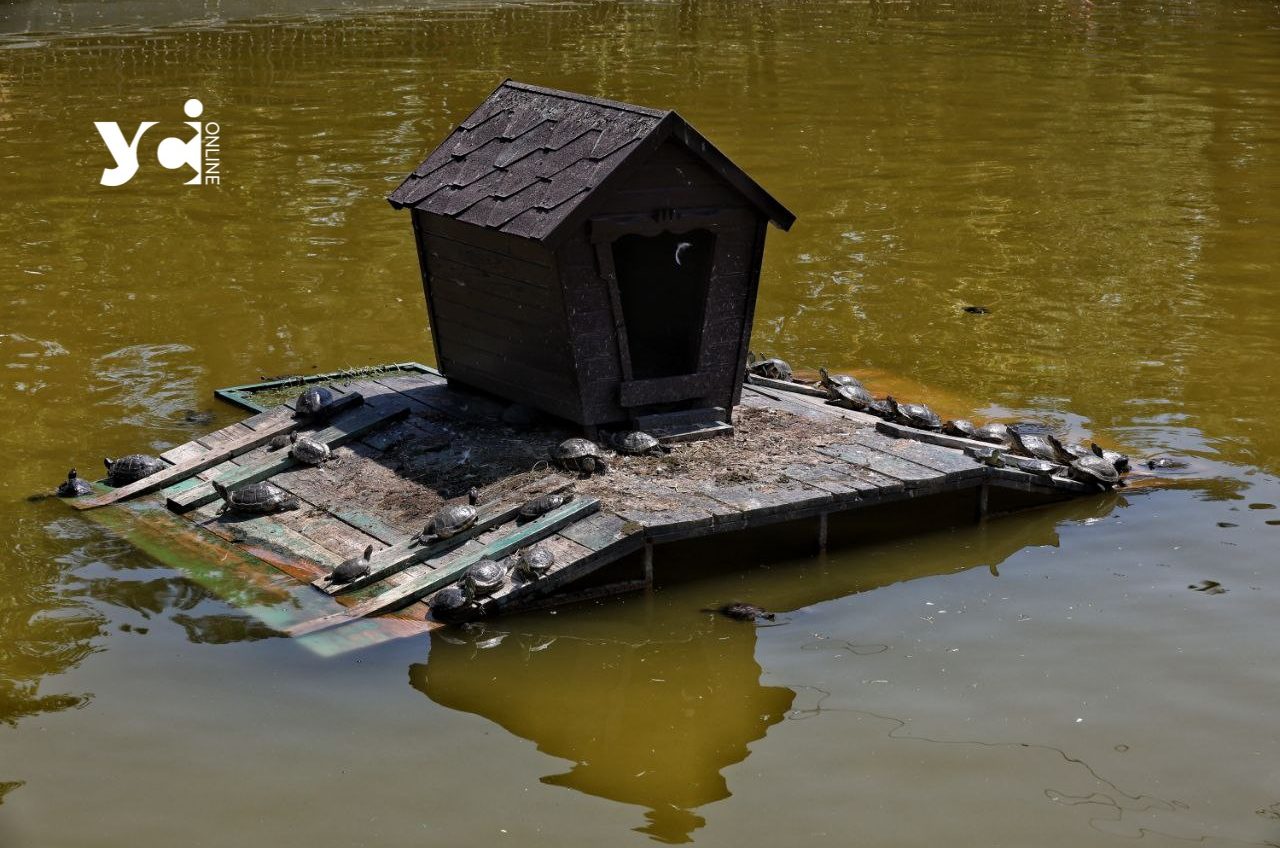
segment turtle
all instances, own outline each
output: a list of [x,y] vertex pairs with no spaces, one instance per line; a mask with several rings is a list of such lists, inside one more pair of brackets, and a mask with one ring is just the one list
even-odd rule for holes
[[831,391],[831,400],[827,402],[832,405],[859,411],[865,411],[875,400],[869,391],[860,385],[841,385]]
[[297,461],[307,465],[318,466],[333,458],[329,445],[308,437],[299,437],[296,431],[290,434],[290,441],[291,445],[290,454]]
[[671,452],[670,448],[660,443],[657,438],[643,431],[627,431],[613,434],[610,438],[610,444],[618,453],[630,455],[642,455],[657,456]]
[[506,571],[500,563],[488,558],[484,558],[475,563],[468,568],[463,579],[465,586],[464,590],[472,598],[481,598],[492,594],[502,587],[506,579]]
[[298,397],[295,404],[295,418],[312,418],[321,415],[324,409],[332,403],[335,397],[334,392],[326,386],[310,387],[303,391]]
[[989,314],[992,310],[988,307],[983,305],[967,305],[962,307],[962,311],[969,314],[982,315]]
[[269,442],[267,447],[268,451],[276,451],[290,447],[291,443],[290,434],[285,434],[281,433],[274,436]]
[[976,438],[977,428],[971,421],[964,419],[953,419],[945,422],[942,427],[942,433],[957,437],[972,439]]
[[565,470],[578,472],[581,477],[589,477],[596,472],[605,473],[609,470],[596,443],[583,438],[569,438],[551,449],[551,457],[557,465]]
[[874,400],[862,411],[888,421],[893,419],[894,415],[893,408],[888,404],[886,400]]
[[1050,460],[1041,458],[1031,458],[1019,462],[1017,467],[1023,471],[1041,476],[1051,476],[1062,467],[1060,465]]
[[1007,425],[999,422],[990,422],[976,429],[974,437],[977,440],[1012,448],[1012,435]]
[[891,396],[887,396],[885,401],[893,412],[894,420],[901,424],[920,429],[935,431],[941,430],[943,421],[927,405],[913,403],[901,404]]
[[56,491],[57,497],[70,498],[91,494],[93,490],[90,484],[85,481],[80,479],[75,468],[71,468],[68,473],[66,480],[59,485]]
[[174,416],[180,419],[182,423],[192,425],[205,425],[213,423],[215,419],[215,413],[209,410],[184,409],[177,412]]
[[555,563],[555,555],[550,549],[542,545],[534,545],[524,548],[519,554],[516,565],[516,571],[522,578],[532,581],[546,574]]
[[470,602],[462,588],[455,584],[444,588],[434,594],[429,603],[430,614],[438,621],[446,623],[454,623],[464,620],[471,606]]
[[854,386],[861,387],[864,385],[860,381],[851,376],[840,374],[831,375],[824,366],[818,369],[821,376],[820,383],[831,395],[834,399],[836,389],[842,386]]
[[333,584],[342,584],[349,583],[369,573],[371,566],[371,559],[374,552],[374,547],[371,543],[365,549],[362,556],[353,557],[344,561],[329,574],[329,582]]
[[1004,467],[1003,451],[999,448],[994,446],[982,446],[968,449],[969,455],[980,464],[990,467]]
[[753,621],[759,619],[765,619],[771,621],[775,619],[775,614],[753,604],[740,602],[735,602],[722,605],[716,608],[708,608],[702,611],[707,612],[715,612],[735,620],[746,621]]
[[1173,470],[1184,469],[1189,466],[1189,462],[1183,458],[1166,456],[1150,458],[1146,463],[1147,467],[1152,470]]
[[783,381],[791,381],[793,372],[788,363],[781,359],[773,358],[758,360],[754,354],[749,354],[747,371],[765,378]]
[[1068,444],[1061,441],[1056,437],[1049,435],[1048,439],[1058,452],[1060,461],[1064,464],[1068,465],[1073,461],[1087,455],[1092,455],[1090,449],[1078,444]]
[[109,483],[114,486],[122,486],[135,482],[169,467],[165,462],[156,457],[143,454],[131,454],[116,459],[104,458],[104,464],[107,470]]
[[1059,459],[1059,452],[1050,441],[1051,437],[1030,433],[1012,431],[1014,450],[1025,456],[1055,462]]
[[1130,466],[1130,458],[1125,454],[1115,451],[1103,448],[1095,442],[1091,442],[1090,447],[1093,454],[1106,460],[1112,463],[1118,472],[1124,472],[1129,470]]
[[301,504],[297,497],[266,481],[252,483],[230,491],[225,484],[214,480],[213,486],[224,502],[221,512],[229,511],[234,513],[265,514],[298,508]]
[[1119,473],[1112,462],[1097,456],[1091,455],[1074,460],[1068,467],[1068,473],[1071,478],[1081,482],[1093,484],[1105,489],[1122,484]]
[[438,510],[422,531],[412,540],[416,544],[426,544],[436,541],[450,538],[474,526],[479,515],[476,507],[479,497],[478,491],[473,487],[468,493],[468,503],[454,503],[446,504]]
[[556,492],[541,495],[530,500],[521,507],[518,516],[518,522],[522,523],[533,520],[562,506],[572,500],[575,495],[571,492]]

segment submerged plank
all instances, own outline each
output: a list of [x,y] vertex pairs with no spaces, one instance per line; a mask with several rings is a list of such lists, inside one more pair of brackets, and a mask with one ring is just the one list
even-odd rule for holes
[[471,565],[485,558],[498,559],[554,533],[568,524],[599,509],[599,501],[594,498],[583,498],[574,501],[492,542],[436,568],[417,578],[352,606],[341,612],[297,625],[289,631],[290,635],[300,636],[334,627],[356,619],[401,608],[459,579]]

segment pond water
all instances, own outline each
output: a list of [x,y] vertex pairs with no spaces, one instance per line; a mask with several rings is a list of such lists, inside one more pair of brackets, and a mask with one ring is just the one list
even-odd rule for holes
[[[0,39],[0,457],[0,845],[19,846],[514,844],[526,845],[787,844],[1280,845],[1280,634],[1273,622],[1280,591],[1280,427],[1280,9],[1274,2],[688,3],[424,4],[401,10],[272,5],[274,17],[237,20],[252,4],[28,3],[7,7]],[[214,410],[216,427],[237,414],[212,402],[211,389],[272,375],[432,358],[408,221],[381,199],[504,76],[678,110],[799,215],[792,233],[770,232],[753,345],[800,365],[845,370],[952,415],[1034,418],[1143,456],[1167,451],[1192,456],[1197,469],[1166,487],[1092,498],[987,524],[872,537],[819,559],[782,559],[761,548],[705,547],[698,556],[720,576],[667,583],[654,593],[318,658],[54,501],[27,502],[73,464],[96,469],[101,455],[163,449],[192,437],[184,410]],[[156,165],[151,144],[180,125],[190,96],[222,127],[222,186],[194,188]],[[118,189],[97,185],[108,158],[92,123],[160,121],[137,177]],[[754,628],[700,611],[739,597],[781,611],[777,626]]]

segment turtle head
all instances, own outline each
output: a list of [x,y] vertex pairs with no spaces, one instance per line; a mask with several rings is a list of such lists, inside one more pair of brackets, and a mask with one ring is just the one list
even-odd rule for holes
[[104,464],[109,475],[113,465],[115,461],[113,459],[104,457]]
[[1090,446],[1092,453],[1100,458],[1105,458],[1104,453],[1102,447],[1095,442],[1091,442]]
[[468,491],[467,495],[469,504],[473,506],[478,504],[480,499],[480,493],[477,487],[472,486]]
[[290,444],[296,444],[298,440],[298,434],[296,430],[290,432],[289,438]]
[[225,484],[215,481],[211,484],[215,490],[223,500],[229,503],[230,501],[230,494]]
[[818,370],[823,379],[829,379],[829,374],[825,366],[820,366]]
[[78,475],[77,471],[74,467],[69,470],[67,477],[67,481],[72,481],[76,480]]
[[371,544],[366,547],[366,548],[363,554],[363,558],[365,562],[370,561],[374,552],[374,546]]

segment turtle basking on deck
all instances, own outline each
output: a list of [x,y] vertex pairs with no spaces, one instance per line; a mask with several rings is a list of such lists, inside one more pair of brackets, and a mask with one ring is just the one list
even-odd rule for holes
[[318,441],[309,437],[299,437],[296,431],[290,433],[290,441],[291,445],[290,454],[295,460],[306,465],[317,466],[333,458],[331,450],[327,444]]
[[788,363],[781,359],[775,358],[760,360],[756,358],[755,354],[749,353],[748,364],[747,368],[748,372],[764,378],[783,381],[791,381],[793,373]]
[[878,399],[871,402],[863,411],[868,414],[875,416],[887,421],[892,421],[894,417],[893,407],[885,399]]
[[975,439],[977,434],[978,429],[971,421],[964,419],[953,419],[945,422],[942,427],[942,432],[947,435],[963,438]]
[[910,403],[902,404],[891,396],[887,396],[885,401],[893,412],[894,420],[898,423],[918,429],[937,431],[942,429],[942,419],[925,404]]
[[371,566],[371,559],[374,552],[374,547],[371,543],[366,548],[361,556],[349,558],[336,567],[329,575],[329,582],[335,584],[342,584],[349,583],[369,573]]
[[619,453],[629,455],[640,455],[659,456],[671,452],[670,448],[660,443],[658,439],[648,433],[641,431],[627,431],[613,434],[609,440],[611,447]]
[[464,620],[473,606],[461,587],[455,584],[442,589],[434,594],[429,603],[430,615],[438,621],[445,623],[454,623]]
[[119,487],[135,482],[156,473],[169,467],[163,460],[149,455],[141,454],[131,454],[116,459],[104,458],[104,462],[108,475],[108,481],[111,485]]
[[298,508],[301,504],[297,497],[266,481],[251,483],[234,490],[229,490],[225,484],[215,481],[211,484],[224,501],[220,512],[227,512],[249,514],[266,514]]
[[991,422],[976,429],[974,437],[978,440],[1007,447],[1013,447],[1012,434],[1007,425],[999,422]]
[[452,537],[474,526],[479,515],[476,508],[479,498],[478,490],[473,487],[468,491],[468,503],[447,503],[437,511],[431,520],[413,540],[414,544],[425,544]]
[[535,497],[520,508],[517,520],[520,523],[531,521],[563,506],[574,498],[574,492],[554,492]]
[[502,587],[506,579],[506,570],[501,564],[491,559],[486,558],[478,561],[468,568],[463,580],[466,592],[472,598],[488,597]]
[[555,555],[550,549],[543,545],[535,545],[522,549],[517,559],[516,571],[523,579],[533,581],[546,574],[555,563]]
[[1098,456],[1090,455],[1074,460],[1068,467],[1068,474],[1073,479],[1086,484],[1093,484],[1105,489],[1123,485],[1119,473],[1112,462]]
[[735,620],[744,621],[753,621],[759,619],[763,619],[771,621],[775,619],[775,614],[753,604],[738,602],[734,602],[722,605],[717,608],[705,608],[703,612],[715,612]]
[[589,477],[594,473],[605,473],[609,470],[598,445],[584,438],[575,437],[564,441],[550,450],[551,458],[562,469],[576,472],[582,477]]
[[840,374],[830,374],[825,367],[820,367],[819,370],[821,384],[834,399],[837,389],[842,386],[850,386],[863,387],[862,382],[851,376]]
[[313,418],[322,415],[324,411],[335,399],[335,393],[328,387],[320,386],[306,389],[298,397],[295,403],[295,418]]
[[267,451],[278,451],[290,447],[292,443],[290,438],[292,434],[281,434],[274,435],[267,446]]
[[841,385],[830,391],[832,399],[827,402],[832,405],[857,411],[865,411],[876,401],[870,392],[861,385]]
[[1055,463],[1059,458],[1059,451],[1049,439],[1053,437],[1032,433],[1016,431],[1011,431],[1015,450],[1022,455]]
[[1005,466],[1002,449],[994,446],[972,447],[967,451],[972,458],[980,464],[990,467],[997,468]]
[[75,468],[71,468],[68,473],[66,480],[59,485],[56,491],[57,497],[70,498],[91,494],[93,490],[90,484],[79,478]]
[[1118,472],[1124,472],[1130,469],[1130,458],[1126,455],[1122,453],[1104,448],[1093,442],[1091,442],[1090,448],[1093,454],[1111,463]]

